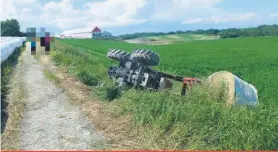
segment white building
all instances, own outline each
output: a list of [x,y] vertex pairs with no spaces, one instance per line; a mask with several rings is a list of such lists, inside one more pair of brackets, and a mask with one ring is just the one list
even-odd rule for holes
[[91,32],[90,29],[77,29],[65,31],[60,35],[60,38],[74,38],[78,39],[87,38],[108,38],[112,37],[112,34],[110,32],[104,31],[103,32],[96,26]]
[[112,37],[112,34],[110,32],[104,31],[101,33],[101,37],[108,38]]

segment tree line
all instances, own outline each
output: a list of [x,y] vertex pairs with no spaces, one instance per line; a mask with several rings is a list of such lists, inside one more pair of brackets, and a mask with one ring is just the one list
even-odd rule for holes
[[1,21],[1,36],[25,36],[25,33],[24,33],[20,31],[20,27],[19,22],[15,19],[8,19],[4,21]]
[[277,36],[278,34],[278,25],[274,24],[275,25],[261,25],[255,28],[248,28],[240,29],[232,28],[221,31],[219,34],[221,38],[228,38],[245,37],[249,37],[266,36]]
[[218,30],[220,29],[212,29],[204,30],[200,29],[193,31],[194,30],[180,31],[182,30],[167,32],[146,32],[140,33],[126,34],[118,36],[118,38],[123,40],[127,39],[131,39],[139,37],[150,36],[156,36],[174,34],[201,34],[214,35],[218,35],[222,38],[229,38],[244,37],[248,37],[267,36],[278,36],[278,24],[273,24],[275,25],[261,25],[257,27],[251,28],[243,28],[239,29],[235,28],[224,29]]

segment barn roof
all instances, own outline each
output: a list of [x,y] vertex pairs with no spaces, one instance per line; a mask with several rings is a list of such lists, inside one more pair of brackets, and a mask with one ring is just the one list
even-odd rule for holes
[[96,26],[93,30],[92,32],[101,32],[101,30]]

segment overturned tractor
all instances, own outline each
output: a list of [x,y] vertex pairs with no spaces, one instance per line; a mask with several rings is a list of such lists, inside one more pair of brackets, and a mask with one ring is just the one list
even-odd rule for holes
[[148,89],[158,90],[171,89],[172,83],[167,79],[171,79],[183,82],[183,85],[181,93],[182,95],[186,95],[186,89],[192,86],[193,84],[202,82],[197,78],[189,78],[178,76],[173,75],[157,71],[150,68],[153,66],[157,66],[160,61],[159,55],[152,51],[145,49],[136,49],[131,53],[126,52],[118,49],[109,49],[107,56],[112,59],[119,61],[119,66],[111,66],[108,71],[108,74],[113,77],[116,78],[118,87],[122,87],[126,85],[131,86],[135,88]]
[[[150,50],[146,49],[136,49],[131,53],[126,52],[121,50],[112,48],[108,50],[107,56],[110,58],[119,62],[119,66],[111,66],[108,71],[108,75],[116,79],[117,86],[121,89],[125,86],[130,86],[134,88],[143,89],[159,90],[172,89],[172,83],[169,79],[182,82],[181,95],[186,95],[186,91],[190,88],[195,84],[204,83],[200,79],[196,78],[185,77],[173,75],[167,73],[161,72],[151,69],[151,67],[159,65],[160,59],[158,54]],[[215,73],[208,78],[205,83],[209,83],[219,85],[224,81],[227,85],[226,89],[228,93],[227,103],[231,105],[237,104],[244,105],[256,105],[258,102],[258,97],[256,88],[252,85],[248,83],[229,72],[225,71],[221,71]]]

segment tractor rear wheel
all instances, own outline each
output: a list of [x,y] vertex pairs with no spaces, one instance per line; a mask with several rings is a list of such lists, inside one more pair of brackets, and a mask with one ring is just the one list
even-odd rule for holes
[[131,54],[122,50],[112,48],[110,49],[109,50],[107,54],[107,58],[108,57],[117,61],[121,61],[128,60],[128,59],[130,55]]
[[134,60],[138,60],[140,63],[140,61],[143,62],[148,65],[153,66],[157,66],[159,64],[160,58],[158,54],[150,50],[144,49],[135,49],[131,55],[131,58]]

